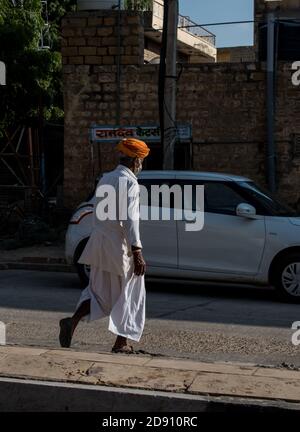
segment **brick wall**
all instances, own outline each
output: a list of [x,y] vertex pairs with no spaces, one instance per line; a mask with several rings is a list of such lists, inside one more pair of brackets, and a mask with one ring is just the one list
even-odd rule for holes
[[[73,207],[85,198],[99,170],[105,171],[113,168],[116,162],[112,144],[99,145],[100,155],[96,146],[92,157],[88,131],[91,124],[117,125],[118,100],[120,104],[120,125],[129,125],[158,123],[158,99],[157,95],[158,65],[143,65],[143,29],[140,16],[122,12],[121,45],[120,98],[118,98],[117,76],[118,70],[116,14],[111,12],[77,13],[67,17],[63,23],[63,47],[65,114],[65,168],[64,185],[65,205]],[[266,113],[266,74],[263,64],[257,63],[212,64],[184,65],[178,84],[177,106],[178,110],[178,122],[191,122],[193,129],[193,169],[199,170],[229,172],[248,176],[265,185]],[[278,65],[277,92],[276,138],[278,153],[279,194],[292,204],[300,208],[300,159],[294,156],[291,136],[295,133],[300,134],[300,88],[291,84],[291,64],[280,64]]]

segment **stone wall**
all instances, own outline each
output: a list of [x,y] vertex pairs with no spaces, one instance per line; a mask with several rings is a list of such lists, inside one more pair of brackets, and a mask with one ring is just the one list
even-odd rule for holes
[[249,62],[253,62],[256,60],[255,55],[255,51],[253,46],[238,46],[236,47],[230,47],[218,48],[217,51],[217,62],[227,62],[232,63]]
[[[98,151],[92,153],[92,149],[89,139],[89,128],[92,123],[112,125],[119,123],[118,114],[118,88],[117,83],[119,78],[121,91],[125,88],[130,77],[125,66],[133,64],[137,68],[143,65],[144,55],[144,36],[141,16],[134,13],[123,13],[119,15],[117,11],[100,11],[98,12],[84,12],[70,13],[62,21],[62,53],[64,84],[65,127],[64,154],[64,188],[65,206],[73,207],[86,197],[93,186],[98,169],[102,165],[103,169],[112,166],[111,146],[101,146],[101,153],[100,162]],[[126,109],[129,103],[122,98],[120,105],[121,113],[124,121],[129,115]],[[131,81],[128,89],[135,91]]]
[[[63,50],[65,109],[65,172],[64,183],[65,205],[73,207],[85,198],[98,172],[112,169],[116,162],[112,144],[104,144],[95,149],[92,157],[88,131],[91,124],[115,125],[158,124],[158,65],[142,65],[143,39],[141,17],[123,12],[122,16],[123,34],[121,44],[122,55],[120,59],[121,70],[118,69],[115,21],[118,17],[110,12],[109,18],[104,11],[97,14],[78,13],[65,19],[63,23],[64,46]],[[177,116],[178,122],[191,122],[193,130],[193,170],[229,172],[248,176],[265,185],[266,109],[266,74],[263,63],[250,63],[185,65],[178,81]],[[276,140],[278,153],[278,174],[279,194],[292,204],[300,208],[300,159],[293,153],[292,134],[300,134],[300,87],[294,87],[291,82],[291,64],[278,63],[277,90]],[[117,78],[120,74],[120,97],[118,98]],[[117,118],[119,100],[120,122]]]
[[255,17],[257,18],[261,16],[261,14],[265,14],[267,11],[277,9],[275,10],[279,10],[280,14],[281,12],[292,11],[299,11],[300,7],[300,0],[278,0],[277,2],[273,2],[271,1],[267,2],[264,0],[254,0],[254,5]]
[[281,18],[285,19],[289,18],[296,19],[300,19],[300,0],[284,0],[276,1],[254,0],[254,16],[255,20],[254,31],[254,42],[256,57],[258,60],[259,52],[259,33],[258,29],[259,27],[259,23],[267,23],[267,14],[271,11],[275,11],[277,18]]

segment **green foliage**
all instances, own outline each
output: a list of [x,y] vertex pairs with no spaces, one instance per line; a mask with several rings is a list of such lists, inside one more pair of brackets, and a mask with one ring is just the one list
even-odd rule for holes
[[153,4],[153,0],[125,0],[125,1],[124,5],[125,9],[129,10],[144,11],[148,11],[152,10]]
[[[6,64],[7,72],[7,86],[0,86],[0,138],[3,130],[20,124],[35,126],[39,119],[40,106],[43,106],[43,119],[61,122],[63,114],[62,70],[60,48],[60,27],[62,18],[67,12],[76,11],[77,0],[48,0],[47,5],[48,18],[50,25],[49,42],[51,49],[47,50],[39,49],[41,35],[45,24],[46,14],[40,0],[0,0],[0,60]],[[125,0],[125,9],[144,11],[152,9],[153,0]]]
[[48,0],[48,12],[49,22],[51,23],[50,30],[51,46],[53,50],[60,51],[60,26],[62,17],[68,12],[76,11],[77,5],[77,0]]
[[0,0],[0,60],[6,64],[7,72],[7,86],[0,86],[0,137],[3,130],[21,124],[34,126],[38,123],[40,105],[42,105],[44,119],[58,121],[63,118],[62,71],[60,48],[60,22],[65,13],[76,8],[76,0],[48,0],[48,14],[50,25],[50,34],[51,46],[50,50],[39,49],[40,39],[45,23],[45,10],[41,10],[41,0]]

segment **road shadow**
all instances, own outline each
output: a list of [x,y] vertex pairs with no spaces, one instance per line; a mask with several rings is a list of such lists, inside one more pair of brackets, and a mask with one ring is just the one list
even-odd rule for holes
[[208,296],[213,298],[226,299],[233,298],[255,300],[278,303],[278,297],[274,288],[267,286],[246,285],[225,283],[213,282],[177,280],[164,280],[152,278],[148,278],[146,281],[146,287],[148,292],[160,292],[172,294],[178,294],[195,295]]
[[[147,278],[146,283],[147,299],[146,303],[147,307],[146,316],[150,319],[240,325],[264,326],[286,328],[291,328],[291,322],[300,320],[300,305],[294,304],[281,303],[277,300],[274,290],[270,288],[211,283],[155,280]],[[57,312],[69,315],[73,313],[80,297],[81,289],[77,275],[70,273],[58,273],[17,270],[6,270],[0,272],[0,322],[1,320],[1,308],[38,311]]]

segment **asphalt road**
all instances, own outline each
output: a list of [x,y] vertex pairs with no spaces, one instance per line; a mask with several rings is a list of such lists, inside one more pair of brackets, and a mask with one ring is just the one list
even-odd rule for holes
[[[300,321],[300,305],[285,304],[277,302],[272,290],[259,288],[220,286],[203,284],[167,283],[147,281],[147,319],[143,337],[139,344],[133,343],[134,347],[155,355],[167,355],[207,361],[238,361],[263,365],[285,365],[291,368],[300,366],[300,346],[294,346],[291,341],[292,332],[291,328],[293,321]],[[8,345],[58,347],[58,322],[61,318],[72,314],[80,295],[79,283],[75,274],[16,270],[2,270],[0,274],[0,318],[7,326],[7,341]],[[104,319],[90,324],[80,323],[73,340],[72,348],[77,350],[92,351],[110,351],[115,338],[107,329],[108,321]]]

